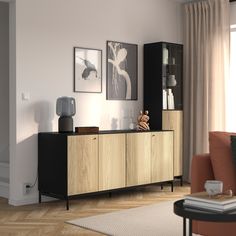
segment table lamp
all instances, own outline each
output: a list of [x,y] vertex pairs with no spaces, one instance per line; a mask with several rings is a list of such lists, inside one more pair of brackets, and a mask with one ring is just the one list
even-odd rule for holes
[[60,97],[57,99],[56,106],[56,113],[59,117],[60,116],[58,120],[58,131],[63,133],[64,132],[73,132],[73,120],[72,116],[74,116],[76,112],[75,103],[75,99],[71,97]]

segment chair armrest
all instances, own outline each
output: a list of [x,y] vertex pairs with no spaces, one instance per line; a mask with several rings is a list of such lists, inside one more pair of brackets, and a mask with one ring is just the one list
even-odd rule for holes
[[211,162],[209,154],[203,154],[199,155],[195,155],[192,160],[191,167],[191,193],[205,191],[204,186],[205,181],[208,180],[213,180],[214,178],[214,176]]

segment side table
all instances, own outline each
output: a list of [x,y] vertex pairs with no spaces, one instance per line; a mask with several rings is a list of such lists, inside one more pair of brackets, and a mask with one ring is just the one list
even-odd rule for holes
[[231,211],[222,213],[214,212],[210,211],[206,209],[202,209],[192,208],[184,206],[184,199],[174,202],[174,213],[179,216],[183,217],[183,235],[186,236],[186,219],[189,219],[189,236],[193,235],[192,234],[192,220],[206,221],[215,222],[236,222],[236,209]]

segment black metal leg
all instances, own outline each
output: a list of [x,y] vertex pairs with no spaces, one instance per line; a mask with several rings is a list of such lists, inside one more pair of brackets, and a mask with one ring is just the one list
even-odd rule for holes
[[183,186],[183,176],[176,176],[173,178],[180,180],[180,186]]
[[112,193],[110,191],[109,193],[109,198],[113,197],[112,196]]
[[192,236],[192,219],[189,219],[189,236]]
[[174,188],[173,182],[172,180],[171,185],[171,192],[173,192],[173,186]]
[[69,199],[70,198],[66,197],[66,209],[69,210]]
[[39,190],[39,203],[41,203],[41,192]]
[[186,236],[186,218],[184,216],[183,221],[183,236]]
[[161,190],[163,190],[163,184],[161,184]]

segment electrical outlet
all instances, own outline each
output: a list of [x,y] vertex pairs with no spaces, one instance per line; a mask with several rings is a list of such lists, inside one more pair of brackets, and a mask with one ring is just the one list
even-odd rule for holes
[[23,186],[23,194],[25,195],[30,193],[31,189],[31,183],[24,183]]

